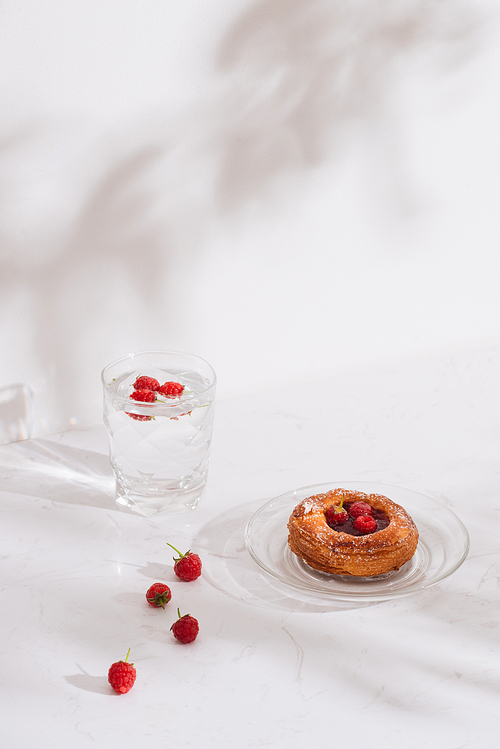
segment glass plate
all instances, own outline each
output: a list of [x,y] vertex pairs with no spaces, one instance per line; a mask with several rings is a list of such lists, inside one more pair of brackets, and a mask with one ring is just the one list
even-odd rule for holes
[[[252,517],[246,527],[245,542],[250,555],[263,570],[281,582],[305,594],[347,601],[380,601],[412,594],[438,583],[456,571],[465,560],[469,549],[469,537],[466,528],[457,516],[448,508],[434,499],[408,489],[378,483],[343,481],[304,487],[284,494],[264,504]],[[301,500],[337,487],[369,493],[382,494],[404,507],[413,519],[419,531],[419,543],[414,556],[399,570],[371,578],[356,578],[323,573],[310,567],[289,550],[287,540],[288,536],[287,523],[292,510]]]

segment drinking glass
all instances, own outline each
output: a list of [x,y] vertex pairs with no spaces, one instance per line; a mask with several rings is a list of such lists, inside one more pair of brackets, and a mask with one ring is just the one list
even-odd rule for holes
[[216,376],[210,364],[198,356],[186,353],[162,351],[146,351],[129,355],[106,366],[101,373],[104,398],[104,422],[108,431],[110,461],[116,480],[116,503],[148,517],[156,513],[175,513],[195,508],[206,485],[211,444]]

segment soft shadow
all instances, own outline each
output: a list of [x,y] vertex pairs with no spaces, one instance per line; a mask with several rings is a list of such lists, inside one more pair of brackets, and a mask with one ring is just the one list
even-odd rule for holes
[[268,609],[299,613],[314,613],[342,611],[367,607],[374,603],[334,601],[300,592],[286,586],[260,570],[247,551],[244,539],[245,528],[252,515],[267,501],[263,499],[241,505],[218,516],[203,527],[197,535],[197,548],[204,548],[208,563],[204,567],[204,578],[219,591],[241,602]]
[[172,583],[181,584],[183,583],[176,576],[173,571],[173,566],[169,563],[161,564],[148,562],[142,566],[133,565],[137,573],[153,581],[160,581],[168,584]]
[[[30,244],[16,236],[4,237],[0,249],[1,255],[0,294],[23,300],[23,307],[29,309],[30,328],[20,344],[29,346],[44,376],[31,383],[37,395],[42,388],[44,398],[35,404],[37,420],[43,422],[47,434],[83,422],[95,422],[99,413],[99,370],[112,358],[128,353],[131,330],[123,325],[123,311],[138,306],[152,309],[151,319],[170,319],[174,304],[169,287],[169,239],[164,220],[151,214],[151,170],[158,161],[164,146],[149,143],[144,146],[127,150],[125,144],[116,156],[108,155],[101,172],[87,180],[71,220],[66,227],[64,210],[69,211],[72,202],[62,202],[60,213],[54,216],[52,230],[44,228],[50,239],[42,235],[35,256]],[[4,146],[19,150],[16,162],[38,158],[45,138],[57,138],[46,126],[41,126],[19,143],[13,138]],[[15,200],[22,204],[24,194],[39,190],[48,202],[43,179],[35,170],[30,183],[12,187]],[[66,177],[60,154],[56,154],[52,165],[61,184]],[[108,352],[103,360],[99,353],[107,339]],[[117,351],[109,351],[109,340],[116,340]],[[26,221],[36,224],[38,219],[27,216]],[[77,192],[77,174],[71,187]],[[60,414],[64,414],[65,422],[61,425]],[[10,175],[4,175],[5,186]]]
[[[234,82],[223,109],[228,119],[220,123],[219,140],[221,162],[217,188],[220,208],[224,212],[231,211],[264,194],[271,183],[281,177],[316,166],[329,154],[339,157],[354,144],[349,138],[357,124],[372,124],[391,118],[387,100],[401,61],[419,52],[425,55],[426,63],[448,69],[459,65],[473,50],[478,21],[471,7],[448,0],[438,3],[427,0],[361,0],[357,2],[322,0],[260,0],[255,2],[233,23],[220,44],[216,62],[218,69]],[[399,160],[392,157],[386,161],[388,170],[394,169]]]
[[[164,114],[159,123],[135,122],[113,132],[112,148],[107,132],[89,149],[79,143],[79,129],[59,118],[52,124],[36,123],[22,134],[5,140],[1,154],[9,156],[10,170],[3,170],[4,187],[20,207],[32,193],[41,196],[54,216],[22,214],[37,242],[23,240],[22,232],[4,230],[0,292],[12,295],[24,311],[29,307],[29,329],[21,343],[31,346],[43,376],[30,385],[44,396],[36,404],[38,421],[46,433],[97,420],[101,404],[97,372],[110,361],[140,347],[182,348],[188,344],[199,322],[193,320],[189,281],[217,221],[226,220],[248,206],[273,206],[269,191],[286,201],[291,178],[296,181],[328,159],[332,163],[359,145],[357,126],[369,126],[370,134],[381,132],[381,148],[396,149],[387,102],[401,60],[416,52],[444,68],[454,67],[472,49],[478,22],[465,1],[395,0],[345,2],[326,0],[260,0],[249,4],[224,33],[213,59],[208,62],[215,79],[204,100],[190,103],[176,115]],[[398,173],[404,160],[391,154],[383,158],[386,177],[393,180],[395,201],[405,192],[406,176]],[[31,167],[47,152],[47,144],[67,137],[68,144],[46,162],[54,172],[49,180]],[[70,199],[57,205],[51,196],[53,184],[63,193],[68,184],[74,192],[75,209]],[[72,169],[64,159],[69,144],[80,149]],[[29,170],[27,181],[17,177],[20,165]],[[85,171],[86,159],[95,171]]]
[[82,673],[77,674],[67,675],[64,677],[69,684],[82,690],[110,696],[121,696],[111,688],[105,676],[92,676],[82,670]]
[[[144,307],[149,306],[158,313],[161,308],[165,317],[169,318],[168,289],[168,236],[163,225],[151,217],[149,209],[150,194],[147,184],[150,170],[161,154],[158,146],[151,146],[124,156],[102,176],[84,201],[71,233],[61,251],[38,268],[33,285],[33,299],[37,315],[37,326],[33,339],[37,358],[45,372],[54,372],[58,382],[77,383],[81,378],[82,364],[81,333],[75,332],[75,320],[84,320],[88,346],[89,331],[95,338],[94,350],[110,331],[119,327],[119,320],[113,308],[113,287],[117,284],[130,291],[131,299],[139,299]],[[52,406],[78,418],[88,413],[89,394],[87,386],[63,387],[56,393],[57,401]],[[94,364],[97,380],[100,364],[96,360]],[[62,346],[63,341],[71,342],[71,346]],[[107,286],[109,293],[102,293]]]
[[108,457],[100,453],[71,447],[46,440],[41,439],[3,446],[0,452],[0,477],[3,491],[40,498],[61,503],[85,505],[109,510],[117,508],[114,501],[115,495],[115,482]]

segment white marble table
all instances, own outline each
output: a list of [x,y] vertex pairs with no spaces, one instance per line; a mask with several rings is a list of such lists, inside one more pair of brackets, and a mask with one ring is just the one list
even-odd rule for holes
[[[2,746],[14,749],[61,746],[136,749],[144,736],[147,746],[228,748],[272,746],[295,749],[339,741],[346,747],[458,749],[464,747],[496,748],[499,679],[500,481],[499,383],[500,347],[487,347],[450,353],[218,403],[209,486],[196,512],[183,515],[146,519],[116,508],[104,429],[100,426],[0,447],[1,621]],[[395,484],[429,495],[451,508],[468,526],[472,546],[467,560],[455,573],[436,586],[409,596],[370,605],[304,601],[295,591],[276,584],[253,561],[244,547],[243,529],[252,512],[270,498],[300,486],[351,479]],[[190,584],[175,580],[167,542],[198,551],[204,560],[204,576]],[[139,675],[131,693],[114,695],[106,681],[109,664],[125,656],[129,646]],[[168,632],[178,607],[200,619],[200,637],[191,645],[179,645]],[[158,580],[170,584],[174,596],[165,613],[147,606],[144,597],[147,586]]]

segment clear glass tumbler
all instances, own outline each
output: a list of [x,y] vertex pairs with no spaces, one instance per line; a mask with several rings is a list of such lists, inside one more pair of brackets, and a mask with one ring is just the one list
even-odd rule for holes
[[[195,508],[206,484],[211,443],[216,375],[210,364],[196,355],[162,351],[146,351],[127,356],[108,365],[101,373],[104,396],[104,422],[108,432],[111,464],[116,478],[116,502],[148,517],[156,513],[175,513]],[[148,380],[137,382],[138,378],[153,378]]]

